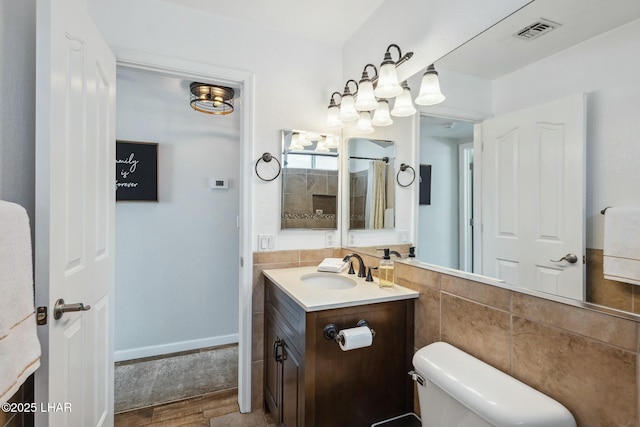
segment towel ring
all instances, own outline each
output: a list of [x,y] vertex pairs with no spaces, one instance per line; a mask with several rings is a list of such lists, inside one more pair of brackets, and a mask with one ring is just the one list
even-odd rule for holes
[[[402,187],[409,187],[414,182],[416,177],[416,173],[414,168],[407,164],[402,163],[396,177],[397,183]],[[400,181],[399,176],[400,178],[400,173],[405,171],[408,169],[410,169],[413,175],[411,181],[407,184],[402,184]]]
[[[268,152],[266,152],[259,158],[258,159],[255,164],[255,170],[256,174],[261,180],[269,182],[274,180],[280,175],[281,171],[281,164],[279,160]],[[277,163],[278,170],[276,175],[270,179],[266,179],[262,177],[258,171],[258,166],[261,160],[265,163],[269,163],[272,161],[270,160],[275,160]]]

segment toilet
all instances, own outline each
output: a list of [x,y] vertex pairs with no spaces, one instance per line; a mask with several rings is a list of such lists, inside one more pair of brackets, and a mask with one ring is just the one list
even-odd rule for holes
[[509,426],[534,427],[575,427],[576,423],[570,412],[561,404],[538,391],[447,343],[436,342],[417,351],[413,358],[414,371],[410,373],[417,383],[419,402],[423,427],[505,427]]

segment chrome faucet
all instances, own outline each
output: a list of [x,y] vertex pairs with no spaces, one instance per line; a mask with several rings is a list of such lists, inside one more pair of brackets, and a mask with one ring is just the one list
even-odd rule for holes
[[345,262],[349,261],[352,257],[356,258],[359,262],[358,274],[356,275],[359,277],[366,277],[366,267],[363,260],[360,255],[356,254],[352,254],[345,256],[343,260]]

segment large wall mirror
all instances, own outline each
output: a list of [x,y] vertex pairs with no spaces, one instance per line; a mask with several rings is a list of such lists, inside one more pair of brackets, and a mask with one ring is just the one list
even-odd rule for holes
[[337,229],[338,207],[338,194],[339,182],[338,175],[339,165],[338,152],[340,137],[336,135],[322,134],[296,130],[282,130],[282,152],[281,229]]
[[[443,92],[448,96],[442,107],[422,110],[420,138],[420,164],[431,166],[431,203],[420,205],[417,244],[419,259],[423,262],[495,277],[509,284],[590,302],[640,314],[640,287],[604,279],[602,268],[604,217],[600,212],[608,206],[640,206],[640,151],[637,147],[640,140],[640,87],[637,83],[637,70],[640,65],[640,2],[633,0],[606,1],[600,0],[536,0],[436,62]],[[496,131],[491,126],[496,120],[539,107],[582,110],[578,134],[566,134],[565,120],[539,119],[537,130],[541,143],[524,157],[520,157],[525,147],[515,130],[519,125],[506,125]],[[513,249],[504,256],[487,253],[493,236],[504,235],[513,241],[528,233],[535,245]],[[568,238],[564,230],[571,223],[581,230],[577,243],[569,249],[562,245]],[[527,260],[533,266],[528,274],[517,267],[535,252],[541,252],[539,260]],[[572,292],[566,291],[562,278],[568,271],[572,276]],[[511,208],[517,204],[530,205],[528,216]],[[569,166],[580,180],[568,186]],[[557,100],[578,99],[578,104],[560,104]],[[476,104],[461,100],[464,96],[478,97]],[[576,254],[576,263],[563,257],[570,253]],[[536,245],[545,240],[551,245],[541,249]],[[554,165],[548,169],[542,166],[545,159]],[[505,198],[511,193],[521,201]],[[563,141],[561,145],[550,144],[551,140]],[[569,147],[575,141],[583,141],[574,148]]]
[[349,163],[348,177],[349,211],[348,230],[372,230],[393,229],[395,225],[395,174],[394,169],[395,143],[391,141],[363,138],[349,138],[348,143]]

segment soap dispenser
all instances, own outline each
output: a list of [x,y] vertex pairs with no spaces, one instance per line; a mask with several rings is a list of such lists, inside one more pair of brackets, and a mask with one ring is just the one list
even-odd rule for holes
[[393,287],[394,283],[394,263],[391,259],[390,254],[390,249],[384,249],[384,254],[383,258],[380,262],[378,271],[379,275],[379,284],[380,288],[388,288]]

